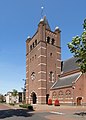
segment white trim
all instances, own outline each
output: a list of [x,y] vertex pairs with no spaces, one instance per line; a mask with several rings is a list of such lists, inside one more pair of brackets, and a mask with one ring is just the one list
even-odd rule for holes
[[40,97],[47,97],[45,96],[37,96]]
[[44,71],[39,71],[38,74],[43,73],[47,73]]
[[26,69],[28,66],[29,65],[26,65]]
[[75,81],[76,83],[77,81],[80,77],[82,75],[81,71],[80,74],[76,80]]
[[50,81],[49,79],[49,82],[54,83],[54,80]]
[[47,81],[44,79],[40,79],[37,81]]
[[41,65],[47,65],[44,63],[39,63],[38,66]]
[[77,96],[76,99],[80,97],[83,99],[85,98],[82,96]]
[[59,54],[61,54],[61,52],[56,52]]
[[54,88],[53,87],[57,82],[57,80],[52,86],[50,89]]
[[47,57],[44,55],[39,55],[38,58],[43,57]]
[[61,67],[56,67],[59,69],[61,69]]
[[57,59],[57,61],[62,61],[59,59]]
[[26,75],[28,72],[29,71],[26,71]]
[[47,89],[44,87],[39,87],[41,88],[37,88],[40,89]]
[[28,98],[27,96],[26,98]]
[[46,49],[47,48],[40,46],[42,47],[38,48],[38,50],[42,49]]
[[28,61],[28,58],[26,58],[26,61]]

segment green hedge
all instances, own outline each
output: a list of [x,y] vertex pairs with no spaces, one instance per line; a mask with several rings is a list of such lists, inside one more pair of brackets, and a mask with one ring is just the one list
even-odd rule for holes
[[12,103],[10,103],[8,104],[14,106],[16,104]]
[[27,108],[29,110],[33,110],[33,106],[29,104],[20,104],[22,105],[18,105],[23,108]]

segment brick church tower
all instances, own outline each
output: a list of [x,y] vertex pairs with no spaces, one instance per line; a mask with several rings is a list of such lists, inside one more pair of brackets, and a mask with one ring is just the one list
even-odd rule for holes
[[29,36],[26,41],[26,103],[39,104],[46,104],[48,101],[49,96],[50,92],[50,89],[52,86],[56,81],[58,77],[58,76],[61,72],[61,55],[60,38],[60,30],[57,26],[54,32],[51,31],[50,27],[46,18],[45,16],[43,19],[41,19],[38,25],[38,28],[36,32],[31,39]]

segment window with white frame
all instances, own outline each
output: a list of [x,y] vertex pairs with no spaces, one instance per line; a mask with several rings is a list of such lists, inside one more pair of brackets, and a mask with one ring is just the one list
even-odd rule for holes
[[58,97],[59,99],[63,99],[63,94],[64,96],[63,91],[59,91],[58,93]]
[[71,91],[69,90],[67,90],[65,94],[65,97],[69,99],[70,97],[71,99]]

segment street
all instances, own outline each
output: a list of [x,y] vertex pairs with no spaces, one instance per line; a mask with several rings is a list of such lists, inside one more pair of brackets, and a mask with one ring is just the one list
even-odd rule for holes
[[[29,111],[25,109],[22,109],[16,106],[12,106],[4,104],[1,104],[0,102],[0,120],[86,120],[86,110],[86,106],[56,106],[40,105],[35,105],[34,107],[34,111]],[[74,113],[85,113],[84,115],[79,115]]]
[[18,109],[20,108],[17,109],[13,107],[13,109],[11,106],[11,108],[7,106],[3,105],[5,104],[0,104],[0,120],[47,120],[47,119],[43,117],[45,116],[39,113],[34,113],[34,111],[32,112],[27,111],[29,110],[23,109]]

